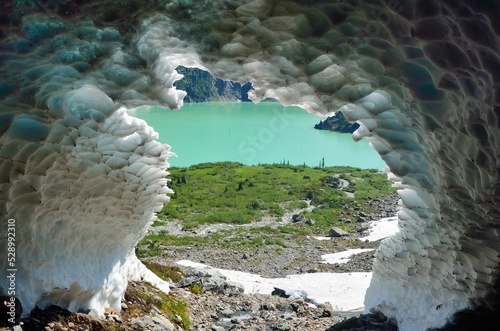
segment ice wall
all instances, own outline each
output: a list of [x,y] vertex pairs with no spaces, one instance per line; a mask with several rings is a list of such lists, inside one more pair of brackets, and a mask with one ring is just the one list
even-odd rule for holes
[[[385,240],[377,254],[373,280],[366,297],[366,305],[396,319],[401,330],[423,330],[448,324],[458,310],[470,309],[495,310],[500,244],[498,228],[499,208],[500,95],[497,89],[500,77],[498,1],[354,1],[306,1],[224,0],[208,1],[168,0],[148,3],[96,1],[78,7],[85,17],[69,10],[70,19],[37,14],[23,17],[18,33],[4,31],[2,66],[7,78],[0,89],[5,125],[2,120],[1,167],[10,166],[9,176],[3,176],[1,204],[3,214],[27,223],[23,236],[28,243],[22,262],[29,271],[29,260],[51,264],[66,260],[65,253],[51,254],[55,248],[54,234],[83,250],[96,241],[115,249],[108,256],[101,250],[78,255],[79,265],[89,264],[89,255],[105,262],[81,276],[57,268],[46,273],[51,285],[42,288],[47,292],[64,278],[68,289],[72,280],[89,293],[87,301],[76,291],[64,296],[71,308],[106,305],[116,297],[99,292],[106,279],[125,279],[123,270],[113,271],[110,265],[122,265],[156,209],[163,201],[165,160],[150,151],[147,163],[138,148],[154,140],[153,132],[111,131],[106,121],[116,121],[138,129],[143,124],[127,116],[115,102],[131,106],[158,102],[175,109],[182,105],[183,92],[173,88],[177,65],[204,68],[221,78],[245,83],[250,80],[255,88],[254,101],[273,96],[285,105],[298,105],[322,118],[340,109],[347,118],[361,124],[353,138],[368,139],[388,165],[404,205],[399,214],[400,233]],[[107,193],[120,186],[134,202],[139,191],[131,189],[127,167],[138,171],[133,174],[142,181],[153,173],[156,189],[144,188],[141,208],[130,211],[105,204]],[[82,203],[88,199],[84,192],[92,192],[105,209],[79,209],[57,223],[56,213],[69,213],[73,208],[51,203],[51,212],[45,212],[44,198],[57,196],[51,184],[63,191],[71,187]],[[75,173],[74,177],[58,177],[48,170],[37,175],[39,184],[32,187],[26,160],[38,161],[38,148],[55,159],[48,161],[56,173]],[[21,297],[23,303],[45,302],[38,285],[27,276],[23,281],[31,286]],[[88,143],[69,133],[96,122],[100,138]],[[53,153],[46,151],[52,143],[51,134],[66,117],[67,139],[60,135]],[[105,140],[108,152],[118,159],[80,157],[80,152],[101,153],[99,142]],[[83,180],[87,171],[103,179],[99,188],[89,189],[93,177]],[[96,239],[103,229],[118,229],[116,235]],[[93,240],[81,239],[81,227],[87,229]],[[122,144],[137,143],[135,149],[120,150]],[[110,210],[123,212],[114,224]],[[61,148],[65,140],[72,139],[73,147]],[[125,174],[112,183],[114,171]],[[47,233],[33,230],[43,223]],[[92,272],[103,276],[94,282]],[[42,248],[47,255],[33,254]],[[20,162],[14,151],[25,157]],[[123,287],[117,286],[116,298]],[[138,162],[145,165],[140,172]]]
[[[10,295],[12,286],[4,273],[9,269],[17,269],[14,292],[21,301],[26,315],[36,305],[44,307],[53,303],[74,310],[92,310],[102,314],[105,307],[119,308],[129,278],[145,278],[168,292],[168,285],[148,271],[135,257],[134,246],[145,233],[147,225],[153,221],[154,215],[168,201],[167,174],[169,147],[156,142],[157,134],[144,121],[128,116],[125,107],[116,101],[118,95],[133,105],[146,102],[140,92],[157,93],[150,75],[144,74],[140,58],[126,53],[122,34],[114,28],[97,29],[91,22],[72,22],[68,19],[31,15],[24,18],[17,34],[3,30],[0,60],[2,79],[0,86],[0,209],[1,293]],[[7,219],[15,219],[15,262],[7,266]]]

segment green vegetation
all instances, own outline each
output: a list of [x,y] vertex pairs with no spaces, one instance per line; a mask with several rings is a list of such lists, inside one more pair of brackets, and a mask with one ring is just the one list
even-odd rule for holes
[[179,267],[175,266],[167,266],[157,263],[148,262],[144,262],[145,266],[158,276],[160,278],[165,281],[171,281],[175,283],[179,282],[185,276]]
[[145,312],[153,310],[153,307],[172,322],[187,330],[190,324],[189,319],[189,311],[187,303],[171,295],[169,295],[157,289],[148,283],[144,282],[139,282],[132,285],[130,283],[125,294],[125,300],[129,303],[129,307],[126,311],[128,318],[140,316]]
[[[281,216],[285,213],[308,206],[305,200],[310,200],[312,205],[321,206],[307,216],[323,226],[330,226],[344,206],[358,207],[370,199],[386,196],[394,192],[385,174],[378,173],[374,170],[365,170],[347,167],[331,167],[311,168],[306,166],[274,165],[244,166],[240,163],[207,163],[185,168],[171,168],[171,186],[175,192],[170,203],[166,205],[158,215],[161,220],[181,219],[185,229],[197,228],[200,224],[213,224],[220,223],[243,224],[260,219],[264,216]],[[347,180],[351,183],[343,190],[334,187],[339,178]],[[355,198],[348,197],[345,191],[355,192]]]
[[[208,245],[237,250],[255,249],[261,247],[270,247],[277,251],[287,247],[287,240],[299,239],[310,234],[325,234],[333,226],[338,226],[347,231],[352,231],[355,226],[346,222],[338,222],[342,219],[355,219],[355,214],[361,211],[367,213],[375,212],[368,203],[371,199],[384,197],[395,192],[385,175],[375,170],[367,170],[349,167],[320,167],[294,166],[285,164],[246,166],[239,163],[225,162],[221,163],[205,163],[186,168],[170,168],[170,186],[175,192],[170,201],[158,215],[159,219],[153,226],[160,226],[166,222],[176,220],[181,222],[184,230],[193,230],[221,223],[239,225],[275,217],[278,222],[285,213],[301,213],[305,218],[313,220],[314,224],[308,225],[302,222],[288,225],[255,226],[247,228],[236,227],[230,230],[222,230],[203,236],[173,236],[164,231],[146,236],[137,247],[138,257],[156,256],[162,255],[166,246],[203,246]],[[318,207],[311,211],[304,210],[309,204]],[[355,193],[354,197],[349,197],[346,192]],[[349,185],[342,187],[346,180]]]
[[203,289],[201,285],[197,284],[195,284],[193,285],[188,289],[193,293],[196,294],[201,294],[203,293]]

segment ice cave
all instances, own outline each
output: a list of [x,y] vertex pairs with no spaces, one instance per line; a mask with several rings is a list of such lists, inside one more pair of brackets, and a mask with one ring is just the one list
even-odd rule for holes
[[[107,306],[119,309],[128,279],[142,277],[167,290],[169,286],[151,274],[136,258],[133,248],[166,201],[169,147],[156,142],[157,134],[143,121],[127,115],[126,108],[159,103],[174,109],[181,107],[185,93],[172,86],[181,76],[174,70],[180,65],[205,69],[217,77],[242,83],[251,82],[255,88],[254,102],[273,97],[284,105],[296,105],[323,118],[341,110],[349,120],[361,124],[353,139],[367,139],[387,164],[404,206],[398,214],[400,233],[384,240],[377,254],[372,282],[365,298],[365,306],[396,320],[400,330],[423,330],[458,325],[476,314],[485,319],[499,310],[500,234],[500,154],[500,1],[493,0],[207,0],[13,0],[0,3],[0,242],[2,275],[11,267],[17,268],[16,293],[27,315],[34,307],[57,304],[73,311],[93,310],[99,313]],[[9,219],[16,220],[16,265],[6,264]],[[0,279],[0,293],[7,295],[10,281],[4,275]]]

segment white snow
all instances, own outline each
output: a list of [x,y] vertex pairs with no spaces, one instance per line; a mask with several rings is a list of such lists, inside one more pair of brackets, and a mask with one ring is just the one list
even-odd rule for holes
[[[229,281],[242,284],[246,293],[271,294],[275,286],[286,291],[303,290],[308,294],[308,298],[317,303],[329,302],[337,311],[347,311],[364,309],[364,297],[372,277],[372,273],[363,272],[343,273],[315,273],[291,275],[281,278],[265,278],[260,275],[231,270],[215,268],[208,265],[187,260],[180,260],[176,264],[200,269],[209,269],[216,270],[227,277]],[[397,224],[397,216],[370,222],[370,235],[359,240],[378,241],[399,231]],[[373,251],[373,249],[349,249],[345,251],[322,255],[322,263],[335,264],[347,263],[352,256],[364,252]],[[322,240],[329,240],[333,238],[316,236],[313,239]]]
[[317,236],[313,236],[312,238],[320,241],[328,241],[332,239],[332,237]]
[[350,249],[348,250],[336,253],[322,255],[323,262],[320,263],[330,264],[334,264],[336,263],[340,264],[344,264],[348,262],[352,256],[363,252],[373,251],[375,249]]
[[[290,275],[283,278],[266,278],[259,275],[239,271],[215,268],[208,265],[187,260],[175,262],[180,265],[192,267],[198,269],[209,269],[216,270],[227,277],[229,281],[242,284],[246,293],[271,294],[275,286],[286,291],[303,290],[308,294],[308,298],[317,303],[329,302],[337,311],[358,311],[364,309],[364,298],[372,278],[372,273],[363,272],[345,273],[317,273]],[[359,239],[373,241],[382,239],[398,232],[397,217],[393,216],[370,222],[371,229],[369,236]],[[323,263],[346,263],[352,255],[373,250],[374,249],[350,249],[342,252],[322,255]],[[318,240],[330,240],[330,237],[312,237]]]
[[299,290],[303,290],[308,294],[308,298],[317,303],[322,303],[329,302],[336,311],[345,311],[360,310],[364,308],[364,298],[366,290],[370,283],[372,276],[372,272],[334,273],[315,273],[291,275],[281,278],[265,278],[259,275],[230,270],[214,268],[205,264],[198,263],[187,260],[182,260],[175,263],[180,265],[192,267],[198,269],[209,269],[216,270],[225,276],[229,281],[242,284],[246,293],[250,293],[271,294],[274,288],[277,287],[286,291]]
[[399,232],[398,221],[396,216],[391,217],[383,218],[377,221],[373,221],[369,223],[371,228],[369,231],[369,235],[364,237],[360,237],[359,240],[363,241],[367,240],[371,242],[379,240],[390,236],[398,232]]

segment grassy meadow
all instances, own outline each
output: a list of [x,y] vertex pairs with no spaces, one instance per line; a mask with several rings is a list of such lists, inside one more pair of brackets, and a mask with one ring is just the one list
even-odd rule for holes
[[[253,227],[225,229],[202,236],[174,236],[165,231],[147,235],[139,244],[137,250],[139,257],[162,256],[162,246],[182,246],[215,245],[219,247],[240,250],[271,246],[278,251],[287,245],[288,240],[298,241],[306,235],[325,235],[332,226],[338,226],[347,231],[353,231],[355,226],[351,223],[338,221],[349,219],[356,220],[355,215],[360,212],[368,213],[377,212],[368,204],[371,199],[384,197],[395,192],[386,176],[378,171],[348,167],[321,167],[295,166],[284,164],[249,166],[233,162],[205,163],[185,168],[170,168],[169,185],[175,192],[171,197],[171,202],[165,205],[153,226],[162,226],[171,221],[181,222],[183,230],[195,232],[202,227],[223,223],[240,225],[255,222]],[[298,213],[314,221],[312,225],[298,223],[278,224],[285,213]],[[275,219],[275,224],[259,226],[258,222],[264,218]],[[318,207],[311,211],[304,210],[309,204]]]

